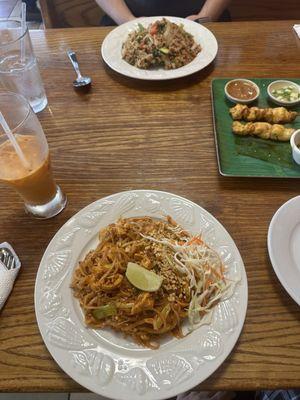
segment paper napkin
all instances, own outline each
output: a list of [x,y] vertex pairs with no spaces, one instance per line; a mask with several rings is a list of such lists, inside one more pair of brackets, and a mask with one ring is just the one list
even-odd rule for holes
[[0,310],[1,310],[7,299],[13,287],[14,283],[15,280],[19,272],[21,265],[20,261],[13,249],[8,243],[4,243],[0,244],[0,249],[4,247],[9,248],[14,256],[15,258],[15,268],[8,271],[4,264],[0,261]]

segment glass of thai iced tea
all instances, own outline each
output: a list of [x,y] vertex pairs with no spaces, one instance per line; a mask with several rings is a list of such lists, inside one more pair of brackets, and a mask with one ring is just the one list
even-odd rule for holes
[[[37,218],[50,218],[56,215],[64,209],[67,201],[65,196],[58,185],[54,181],[51,168],[48,144],[41,125],[26,99],[21,95],[10,92],[2,92],[0,95],[0,110],[12,135],[15,140],[15,147],[1,124],[0,126],[0,181],[15,189],[22,198],[24,202],[26,212]],[[22,160],[16,151],[16,146],[22,154]]]

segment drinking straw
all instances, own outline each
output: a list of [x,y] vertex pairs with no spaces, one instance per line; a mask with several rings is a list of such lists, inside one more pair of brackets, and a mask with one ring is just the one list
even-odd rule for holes
[[14,148],[21,161],[23,165],[26,169],[30,169],[30,166],[24,155],[24,154],[17,141],[15,138],[15,137],[8,125],[3,115],[0,110],[0,123],[3,129]]
[[[21,27],[22,35],[24,35],[26,30],[26,3],[24,2],[22,2],[21,19]],[[24,37],[22,37],[21,42],[21,59],[22,65],[25,61],[25,41]]]

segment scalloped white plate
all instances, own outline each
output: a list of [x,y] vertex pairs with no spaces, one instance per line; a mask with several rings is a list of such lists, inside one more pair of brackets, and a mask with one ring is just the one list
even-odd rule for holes
[[284,203],[276,212],[273,217],[269,226],[268,235],[268,249],[271,262],[274,270],[278,278],[285,289],[298,305],[300,305],[300,295],[299,291],[300,273],[300,196],[297,196]]
[[[42,258],[37,275],[35,289],[35,307],[38,324],[41,334],[50,353],[62,369],[77,382],[91,391],[113,399],[132,400],[155,400],[169,398],[192,388],[210,376],[223,362],[232,350],[242,330],[247,308],[247,279],[242,259],[234,242],[223,226],[210,214],[198,205],[178,196],[165,192],[145,190],[135,190],[116,194],[99,200],[89,205],[79,212],[60,229],[51,241]],[[96,330],[85,328],[83,320],[83,316],[77,301],[73,296],[70,287],[73,270],[88,251],[96,246],[100,229],[117,220],[120,216],[127,217],[148,215],[152,217],[160,218],[168,214],[185,228],[194,233],[202,232],[204,238],[209,245],[218,251],[223,260],[228,278],[239,281],[230,297],[225,298],[215,307],[210,321],[179,341],[171,336],[162,341],[159,350],[146,349],[110,330]]]
[[[102,58],[112,69],[121,74],[132,78],[146,80],[166,80],[180,78],[194,73],[201,70],[210,64],[216,56],[218,49],[217,41],[212,32],[205,27],[193,21],[181,18],[173,17],[161,17],[145,17],[136,19],[119,26],[109,33],[105,38],[102,44],[101,50]],[[147,26],[154,21],[165,18],[177,24],[183,24],[185,30],[193,35],[196,42],[201,45],[202,50],[192,62],[180,68],[172,70],[165,70],[162,68],[151,70],[143,70],[131,65],[122,59],[121,51],[123,42],[125,41],[129,33],[138,29],[138,23]]]

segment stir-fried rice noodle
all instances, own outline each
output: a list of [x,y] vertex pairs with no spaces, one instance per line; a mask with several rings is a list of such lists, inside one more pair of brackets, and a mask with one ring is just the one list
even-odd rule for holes
[[[121,219],[102,230],[99,236],[100,242],[97,248],[89,253],[75,270],[71,287],[84,312],[86,324],[94,328],[109,327],[131,337],[138,343],[151,348],[159,348],[159,338],[166,333],[171,333],[178,338],[182,337],[182,322],[187,316],[192,329],[216,305],[231,284],[224,276],[224,268],[218,254],[203,242],[200,236],[192,236],[169,217],[164,221],[147,217],[135,218]],[[154,292],[142,291],[131,284],[125,275],[128,262],[134,262],[163,278],[160,288]]]

